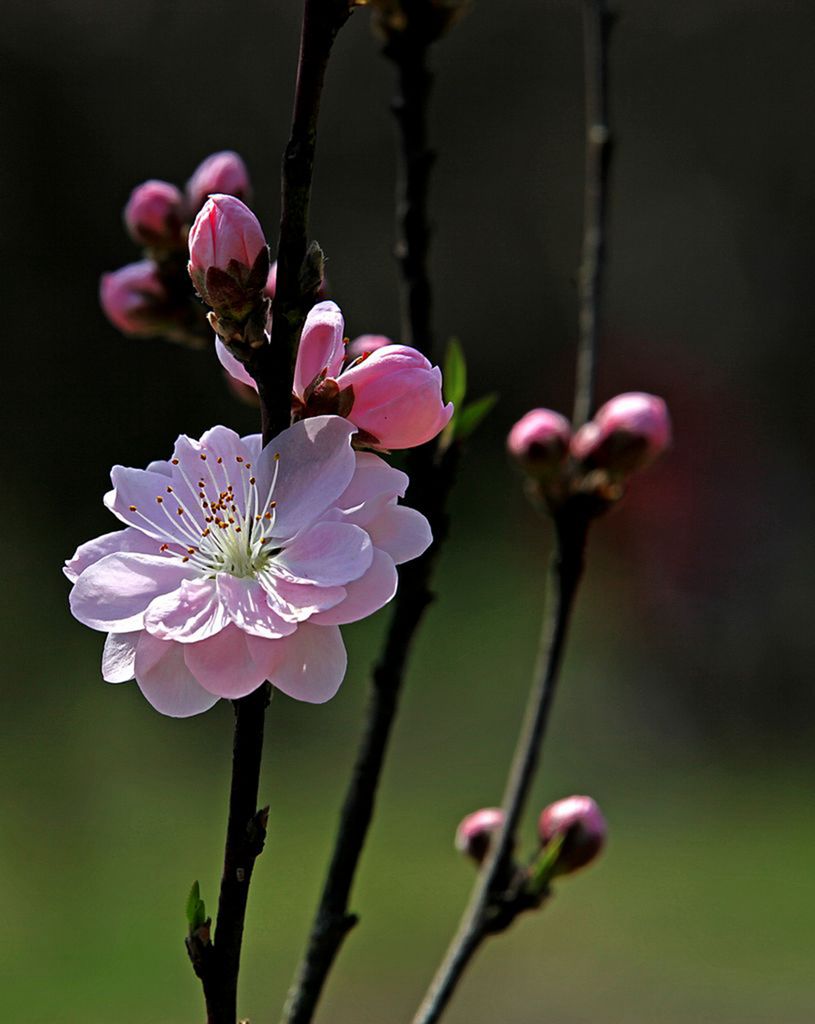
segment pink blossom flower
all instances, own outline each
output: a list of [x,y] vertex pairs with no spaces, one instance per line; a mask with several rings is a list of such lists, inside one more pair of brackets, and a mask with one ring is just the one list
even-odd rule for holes
[[111,683],[136,679],[147,700],[162,713],[181,718],[207,710],[220,698],[240,698],[267,680],[295,699],[319,703],[335,695],[345,672],[346,654],[338,626],[369,615],[391,599],[397,586],[396,564],[421,555],[431,541],[428,522],[420,513],[396,503],[407,487],[407,477],[371,452],[355,453],[349,442],[355,427],[338,416],[321,416],[298,422],[261,451],[259,436],[241,437],[223,426],[214,427],[197,440],[179,436],[171,460],[151,463],[145,470],[114,467],[105,504],[127,527],[81,545],[64,570],[74,585],[69,599],[74,616],[86,625],[108,633],[102,660],[102,676]]
[[[238,199],[228,195],[217,194],[210,197],[197,215],[189,234],[189,273],[199,294],[212,306],[218,305],[210,294],[210,272],[214,271],[230,277],[238,287],[247,288],[251,281],[251,272],[263,257],[268,258],[266,241],[261,227],[254,213]],[[267,283],[268,263],[262,267],[262,278],[258,291]]]
[[[344,321],[338,306],[332,301],[315,304],[306,319],[296,360],[293,391],[307,416],[313,394],[318,402],[325,402],[325,384],[334,385],[332,394],[338,401],[338,408],[363,434],[362,438],[369,447],[386,450],[410,448],[430,440],[444,428],[453,413],[453,404],[444,405],[441,388],[441,371],[416,350],[407,346],[392,344],[382,345],[368,356],[348,364],[345,360]],[[218,357],[225,369],[239,381],[254,387],[253,379],[222,342],[216,341]]]
[[223,151],[212,154],[204,159],[193,173],[186,185],[187,200],[192,214],[196,214],[209,196],[213,194],[225,194],[248,202],[251,198],[251,186],[248,171],[242,158],[233,151]]
[[571,446],[572,454],[589,466],[624,474],[645,468],[667,449],[671,440],[671,426],[666,404],[661,398],[645,393],[634,392],[617,395],[599,409],[593,420],[581,427],[574,436]]
[[184,248],[184,198],[178,188],[170,183],[158,180],[150,180],[138,186],[133,190],[124,211],[125,226],[136,244],[164,248]]
[[99,299],[104,312],[113,325],[126,334],[149,336],[161,330],[167,318],[165,314],[170,302],[169,296],[159,276],[159,267],[151,260],[143,260],[103,275],[100,281]]

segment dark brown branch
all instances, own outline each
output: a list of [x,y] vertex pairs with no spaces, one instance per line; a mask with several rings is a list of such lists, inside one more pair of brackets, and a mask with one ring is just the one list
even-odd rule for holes
[[[574,599],[583,572],[585,545],[590,522],[599,509],[590,496],[575,493],[552,511],[556,534],[555,556],[549,576],[549,590],[533,683],[503,797],[504,823],[491,846],[453,940],[413,1020],[413,1024],[434,1024],[441,1016],[470,960],[488,935],[507,926],[525,905],[514,901],[513,895],[502,891],[517,827],[535,774],[554,697]],[[610,150],[607,117],[607,52],[611,20],[604,0],[583,0],[586,94],[586,165],[583,254],[580,275],[579,332],[575,389],[574,426],[580,425],[590,417],[594,398],[594,372],[605,245],[604,240]]]
[[549,578],[549,593],[536,668],[526,713],[508,778],[502,805],[505,815],[504,825],[496,837],[481,871],[455,936],[413,1020],[413,1024],[432,1024],[439,1019],[471,958],[492,929],[491,917],[501,910],[502,884],[515,833],[536,769],[554,696],[575,594],[583,569],[583,557],[588,520],[564,510],[563,516],[557,520],[557,547]]
[[[383,651],[373,671],[366,723],[340,816],[340,822],[331,860],[305,953],[292,986],[283,1015],[283,1024],[307,1024],[311,1021],[329,973],[346,935],[357,921],[349,911],[351,889],[373,814],[376,794],[412,645],[426,608],[432,599],[431,580],[435,560],[447,532],[446,501],[454,479],[458,450],[455,446],[442,451],[433,443],[411,452],[407,463],[411,481],[409,503],[428,517],[435,543],[424,556],[400,568],[400,582]],[[412,37],[385,45],[384,53],[397,65],[398,87],[393,106],[399,132],[400,169],[397,193],[397,259],[400,265],[403,326],[403,340],[432,355],[431,292],[427,264],[429,233],[427,218],[428,175],[434,158],[427,148],[426,120],[431,78],[427,68],[427,52],[431,38]]]
[[603,282],[609,172],[611,153],[611,135],[608,122],[608,42],[613,19],[604,0],[583,0],[586,140],[585,146],[584,223],[581,264],[579,270],[579,332],[573,424],[575,429],[587,421],[593,412],[595,367]]
[[249,369],[257,382],[261,404],[263,444],[289,425],[294,360],[303,322],[316,297],[321,279],[321,255],[318,248],[309,246],[308,222],[320,103],[327,65],[336,34],[348,19],[351,9],[350,0],[305,0],[291,131],[282,162],[281,218],[277,257],[277,273],[270,344],[258,350]]

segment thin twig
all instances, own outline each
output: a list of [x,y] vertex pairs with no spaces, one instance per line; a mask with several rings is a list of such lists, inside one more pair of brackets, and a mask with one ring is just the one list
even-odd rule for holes
[[496,900],[500,898],[500,881],[504,876],[516,829],[536,769],[556,686],[575,593],[583,571],[583,554],[588,521],[575,519],[570,513],[556,524],[558,537],[555,556],[549,575],[549,593],[535,672],[524,721],[510,771],[502,804],[506,820],[490,849],[454,938],[413,1020],[413,1024],[432,1024],[439,1019],[467,965],[485,937],[492,932],[490,917]]
[[[314,300],[321,274],[319,251],[308,248],[308,217],[321,93],[334,37],[350,15],[350,0],[305,0],[290,141],[283,155],[281,217],[274,315],[270,343],[256,350],[248,367],[258,384],[264,445],[290,425],[293,366],[302,323]],[[207,1008],[207,1024],[236,1024],[237,988],[246,905],[254,862],[264,844],[268,809],[256,811],[266,705],[270,695],[270,685],[266,682],[257,691],[234,702],[235,720],[232,778],[225,855],[213,943],[197,935],[189,936],[188,948],[195,969],[202,982]]]
[[[548,579],[548,593],[533,683],[503,796],[504,821],[490,848],[457,931],[421,1005],[413,1019],[413,1024],[432,1024],[440,1018],[470,960],[488,935],[507,926],[518,912],[502,890],[516,831],[537,767],[556,688],[572,608],[584,566],[584,553],[589,524],[596,510],[590,497],[575,493],[553,511],[556,539],[555,555]],[[610,150],[607,117],[607,49],[611,21],[604,0],[583,0],[586,77],[586,179],[585,183],[583,259],[580,271],[579,337],[575,394],[575,426],[588,420],[594,399],[594,371],[604,255],[604,231]]]
[[581,265],[579,271],[579,333],[573,425],[576,429],[587,421],[592,413],[598,328],[600,319],[604,265],[609,171],[611,152],[611,136],[608,121],[608,41],[613,19],[604,0],[583,0],[586,131],[585,150],[584,222]]
[[[283,1024],[307,1024],[312,1020],[326,980],[344,939],[357,920],[348,910],[352,885],[374,811],[376,793],[412,645],[426,607],[433,600],[430,585],[435,560],[447,532],[446,501],[454,479],[458,453],[456,446],[442,450],[432,443],[409,452],[410,504],[428,516],[435,543],[422,557],[400,568],[400,581],[382,654],[374,669],[364,731],[342,807],[337,837],[306,951],[291,988],[283,1016]],[[398,87],[392,106],[399,130],[400,170],[397,192],[397,232],[396,255],[401,270],[400,287],[403,323],[402,338],[430,356],[432,351],[431,292],[427,264],[429,233],[427,214],[428,174],[434,158],[427,147],[427,110],[431,81],[427,65],[428,38],[411,37],[408,46],[385,46],[384,53],[397,65]]]

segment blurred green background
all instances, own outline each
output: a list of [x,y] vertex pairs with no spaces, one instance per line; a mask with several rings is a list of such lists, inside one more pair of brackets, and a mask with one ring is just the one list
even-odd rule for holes
[[[532,808],[573,791],[595,795],[612,825],[608,852],[595,869],[559,885],[554,901],[484,949],[449,1012],[449,1022],[805,1024],[813,1019],[813,654],[813,240],[812,7],[748,0],[670,4],[625,0],[613,47],[614,192],[599,399],[638,388],[666,395],[675,418],[676,448],[595,531],[564,676]],[[217,894],[232,725],[229,705],[183,723],[159,717],[132,686],[107,687],[98,675],[102,638],[70,619],[59,565],[78,543],[114,527],[100,500],[113,462],[139,466],[166,453],[178,432],[196,435],[218,421],[252,432],[255,418],[228,395],[213,357],[118,337],[95,305],[98,274],[136,258],[119,215],[132,186],[151,176],[182,183],[206,153],[230,146],[247,158],[269,239],[276,235],[279,156],[286,138],[296,51],[298,3],[55,0],[6,10],[0,53],[0,209],[5,358],[3,380],[6,599],[2,627],[5,708],[0,724],[0,1002],[3,1019],[35,1024],[175,1024],[203,1020],[200,994],[183,949],[185,897],[195,877],[211,907]],[[415,651],[377,815],[353,902],[363,921],[349,939],[323,1004],[321,1020],[344,1024],[407,1021],[449,938],[472,878],[451,848],[456,822],[471,809],[498,801],[533,659],[549,533],[527,506],[502,450],[507,428],[531,405],[570,408],[581,203],[581,35],[577,2],[482,3],[438,50],[432,136],[440,153],[432,196],[438,339],[457,333],[468,351],[474,392],[500,391],[501,403],[466,455],[433,608]],[[320,708],[276,698],[270,710],[262,793],[272,806],[270,842],[255,871],[240,1006],[254,1024],[274,1022],[305,938],[361,722],[367,672],[388,619],[386,611],[346,631],[351,666],[338,698]],[[359,11],[337,41],[324,103],[312,228],[331,259],[329,275],[351,334],[398,331],[392,236],[391,75]]]

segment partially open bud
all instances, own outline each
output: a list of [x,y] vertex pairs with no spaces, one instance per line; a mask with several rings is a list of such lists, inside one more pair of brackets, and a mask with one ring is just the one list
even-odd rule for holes
[[124,333],[137,336],[149,336],[161,333],[172,319],[170,311],[171,300],[159,276],[159,267],[151,260],[144,260],[103,275],[101,279],[99,295],[102,308],[111,323]]
[[634,392],[618,395],[602,406],[593,419],[578,430],[572,441],[572,454],[589,468],[606,469],[609,473],[624,475],[645,468],[669,447],[671,436],[670,418],[665,403],[661,398],[645,393]]
[[349,342],[345,350],[345,355],[346,363],[353,363],[356,359],[368,356],[373,352],[386,345],[391,345],[395,343],[388,336],[372,334],[365,334],[358,337]]
[[197,213],[210,195],[217,194],[229,195],[248,202],[251,198],[251,186],[248,171],[244,162],[238,154],[232,151],[221,151],[208,156],[194,171],[186,186],[186,191],[189,208],[193,215]]
[[383,449],[404,449],[422,444],[432,439],[446,426],[454,411],[451,402],[445,405],[442,395],[440,368],[433,366],[418,350],[402,345],[387,345],[379,348],[366,358],[343,372],[338,381],[342,393],[352,389],[353,403],[348,416],[359,429],[367,446]]
[[518,462],[527,474],[536,478],[546,478],[561,467],[568,452],[571,438],[571,427],[569,422],[563,415],[548,409],[539,408],[532,410],[523,416],[511,429],[507,441],[508,451]]
[[237,319],[247,315],[260,300],[267,281],[269,270],[269,252],[261,226],[252,211],[239,200],[231,196],[219,194],[210,197],[197,215],[190,232],[188,269],[196,289],[203,299],[220,314]]
[[169,250],[184,248],[184,199],[180,191],[172,184],[158,180],[150,180],[136,187],[132,192],[124,210],[124,221],[130,236],[138,245]]
[[540,814],[538,825],[539,836],[544,847],[555,839],[562,836],[562,843],[557,858],[555,874],[568,874],[590,863],[599,853],[604,846],[607,834],[606,822],[596,803],[591,797],[576,795],[551,803]]
[[501,828],[504,820],[504,812],[499,808],[483,808],[468,815],[462,820],[457,829],[455,839],[455,846],[458,851],[481,863],[486,855],[493,835]]

